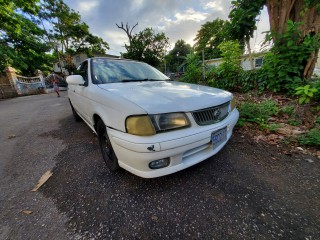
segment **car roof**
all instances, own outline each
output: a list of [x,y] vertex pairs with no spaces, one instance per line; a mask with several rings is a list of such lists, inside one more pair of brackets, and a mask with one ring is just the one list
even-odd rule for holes
[[120,58],[103,57],[93,57],[91,58],[85,59],[87,60],[102,59],[110,60],[114,61],[112,60],[119,61],[123,61],[134,62],[145,63],[140,61],[130,59]]

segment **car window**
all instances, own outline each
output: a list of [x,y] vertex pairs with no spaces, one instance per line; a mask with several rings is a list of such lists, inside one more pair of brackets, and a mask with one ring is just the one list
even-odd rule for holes
[[146,80],[144,79],[157,80],[167,80],[169,78],[156,69],[145,63],[141,62],[130,61],[122,60],[117,60],[102,58],[98,58],[96,59],[92,59],[92,73],[93,83],[97,84],[112,83],[125,81]]
[[77,69],[76,74],[78,74],[82,76],[87,83],[88,81],[88,61],[84,61]]

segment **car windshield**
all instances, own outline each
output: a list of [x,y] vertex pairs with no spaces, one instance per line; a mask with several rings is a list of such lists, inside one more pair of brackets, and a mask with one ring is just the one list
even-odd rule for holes
[[97,84],[114,83],[121,82],[146,81],[163,81],[170,80],[167,76],[161,73],[161,72],[147,64],[142,62],[129,61],[125,60],[118,60],[103,58],[92,59],[92,83]]

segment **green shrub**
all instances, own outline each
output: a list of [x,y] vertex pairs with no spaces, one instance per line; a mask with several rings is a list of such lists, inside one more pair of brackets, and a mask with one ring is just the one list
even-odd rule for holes
[[[276,36],[276,42],[271,49],[269,53],[265,54],[264,63],[262,67],[261,76],[262,81],[259,84],[259,90],[268,89],[274,92],[284,92],[289,95],[293,95],[295,91],[295,88],[299,87],[303,82],[302,76],[304,68],[304,64],[308,59],[313,51],[319,48],[318,36],[316,35],[307,34],[301,42],[301,31],[299,27],[303,23],[297,23],[290,20],[287,22],[286,33]],[[272,39],[270,34],[269,39]]]
[[313,80],[310,84],[312,88],[317,89],[317,92],[314,93],[313,100],[316,101],[320,101],[320,78]]
[[318,148],[320,148],[320,130],[316,128],[312,128],[308,133],[301,135],[298,139],[299,143],[304,145],[315,146]]
[[235,88],[237,80],[239,79],[239,75],[243,69],[240,66],[240,58],[241,52],[239,43],[235,41],[227,41],[222,43],[218,47],[221,52],[222,59],[222,63],[217,67],[213,68],[208,71],[207,77],[209,85],[211,86],[228,90],[232,90]]
[[270,132],[275,132],[284,125],[282,124],[272,123],[268,125],[268,130],[269,128]]
[[315,93],[319,91],[317,89],[312,87],[308,84],[308,85],[298,87],[295,89],[296,91],[295,95],[298,95],[299,97],[299,104],[305,104],[310,103],[311,99],[313,99]]
[[292,125],[293,126],[297,126],[301,125],[301,122],[300,122],[295,119],[292,118],[288,120],[288,124]]
[[184,74],[181,80],[185,82],[192,83],[198,83],[202,78],[202,71],[200,59],[198,59],[197,55],[193,53],[191,53],[187,55],[186,62],[186,69]]
[[285,106],[281,108],[281,112],[283,112],[283,113],[288,115],[291,116],[293,115],[294,111],[294,106],[292,105],[287,105],[289,106]]
[[242,71],[240,72],[238,80],[236,85],[239,87],[241,92],[247,92],[256,88],[258,84],[259,80],[260,70],[258,69],[253,69],[255,70]]
[[267,122],[270,117],[275,115],[279,113],[279,109],[275,101],[270,100],[266,100],[266,101],[259,103],[260,104],[246,102],[242,103],[239,108],[240,112],[240,124],[244,122],[251,122],[256,123],[262,126]]

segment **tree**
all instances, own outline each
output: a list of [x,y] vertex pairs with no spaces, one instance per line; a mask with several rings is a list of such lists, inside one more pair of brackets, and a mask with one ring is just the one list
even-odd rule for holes
[[38,1],[21,1],[15,0],[13,1],[1,1],[0,6],[0,19],[1,23],[0,28],[0,53],[1,57],[0,62],[0,68],[2,71],[5,67],[10,65],[27,75],[33,75],[36,69],[40,69],[45,70],[50,64],[50,55],[44,53],[50,50],[50,46],[47,44],[44,32],[36,23],[35,18],[39,10]]
[[127,35],[129,40],[129,45],[131,44],[132,36],[132,32],[134,28],[139,24],[137,23],[133,26],[131,27],[127,22],[125,28],[123,22],[121,22],[121,26],[120,27],[117,23],[116,26],[120,29],[121,29],[126,32]]
[[53,28],[53,32],[47,32],[48,37],[60,62],[62,57],[66,62],[66,68],[69,72],[73,71],[75,67],[72,61],[72,55],[79,53],[85,53],[89,56],[93,56],[95,54],[105,54],[107,49],[109,49],[108,43],[101,38],[90,33],[88,25],[81,21],[81,17],[79,13],[71,9],[61,0],[49,0],[42,2],[42,10],[40,14],[40,20],[49,22]]
[[226,40],[227,37],[225,29],[225,26],[227,22],[218,18],[217,19],[212,21],[213,22],[207,22],[201,26],[201,27],[197,34],[195,40],[194,49],[197,54],[197,55],[201,55],[202,50],[204,50],[204,54],[206,59],[214,58],[218,58],[222,55],[218,47],[219,44]]
[[161,62],[163,62],[165,50],[169,44],[168,39],[164,33],[155,33],[152,28],[147,28],[132,36],[131,42],[129,45],[125,44],[125,49],[126,47],[127,52],[122,55],[127,58],[145,62],[155,67],[159,66]]
[[[249,27],[249,34],[255,26],[255,19],[259,12],[258,10],[265,5],[267,6],[269,17],[271,35],[276,49],[282,48],[278,45],[286,46],[287,42],[283,41],[286,37],[283,36],[287,33],[288,22],[290,21],[294,24],[299,24],[300,35],[296,42],[290,45],[294,44],[298,47],[302,44],[306,38],[320,35],[320,4],[318,0],[268,0],[252,2],[245,0],[237,0],[232,2],[234,7],[238,10],[233,9],[234,13],[237,12],[237,19],[246,19],[246,15],[248,15],[248,9],[253,8],[250,4],[254,4],[254,9],[251,13],[250,17],[246,20]],[[307,58],[303,62],[303,69],[301,72],[299,77],[304,78],[310,78],[314,68],[319,51],[320,43],[319,43],[317,48],[313,49]],[[237,28],[241,28],[240,24]]]
[[176,71],[180,70],[177,68],[184,62],[185,62],[187,55],[191,53],[192,52],[192,48],[190,44],[188,44],[183,40],[181,39],[176,42],[174,47],[169,53],[166,57],[167,64],[169,69],[172,71]]
[[233,36],[231,37],[238,40],[240,44],[247,46],[249,54],[251,69],[255,68],[254,67],[253,60],[251,51],[250,40],[253,36],[253,34],[256,29],[256,18],[260,13],[266,0],[258,0],[254,1],[248,0],[243,0],[239,1],[233,1],[233,8],[229,14],[230,22],[227,26],[229,34]]
[[[299,40],[301,43],[308,35],[312,36],[316,35],[320,36],[320,5],[319,1],[315,0],[293,0],[289,1],[283,0],[267,0],[267,6],[269,15],[270,29],[273,34],[272,35],[274,42],[279,35],[283,35],[286,33],[288,20],[290,20],[294,23],[302,23],[299,28],[302,34]],[[320,45],[320,39],[319,41],[318,48],[313,51],[305,62],[302,77],[305,78],[310,78],[313,72],[319,51]],[[277,43],[282,45],[281,41]]]

